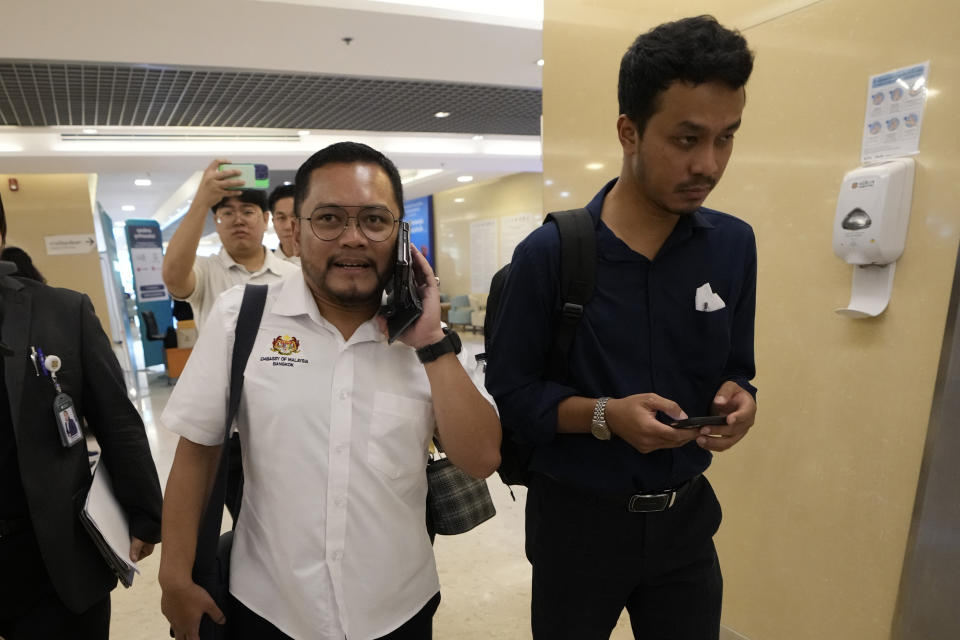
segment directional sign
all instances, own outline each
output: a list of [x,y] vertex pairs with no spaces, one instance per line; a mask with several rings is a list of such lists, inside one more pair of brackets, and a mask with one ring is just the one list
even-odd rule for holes
[[45,236],[46,250],[48,255],[83,254],[91,252],[96,250],[96,239],[94,234],[80,234],[76,235],[67,235]]

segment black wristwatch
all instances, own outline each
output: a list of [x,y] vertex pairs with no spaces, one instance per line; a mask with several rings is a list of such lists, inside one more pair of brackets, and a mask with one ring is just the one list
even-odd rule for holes
[[421,363],[425,364],[433,361],[447,353],[459,354],[461,350],[462,346],[461,340],[456,332],[444,327],[443,331],[445,335],[443,339],[433,344],[417,349],[416,353]]

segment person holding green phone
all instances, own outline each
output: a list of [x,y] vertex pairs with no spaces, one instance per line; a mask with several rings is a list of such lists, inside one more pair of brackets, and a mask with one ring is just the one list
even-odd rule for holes
[[[277,281],[300,270],[298,265],[281,259],[262,245],[270,214],[265,191],[258,189],[243,189],[245,182],[237,177],[243,172],[239,169],[220,167],[229,161],[216,159],[207,166],[190,207],[170,241],[163,262],[163,278],[172,298],[189,302],[199,331],[218,297],[232,287],[250,282],[264,284]],[[239,437],[234,434],[230,447],[231,470],[227,492],[227,507],[235,523],[242,498],[243,475]],[[208,210],[212,212],[223,247],[218,254],[210,256],[196,256]]]
[[[207,166],[190,207],[170,241],[163,261],[163,278],[172,298],[189,302],[193,308],[199,331],[218,296],[234,286],[251,282],[264,284],[276,281],[298,270],[297,265],[282,260],[263,246],[263,236],[268,224],[269,210],[265,191],[253,189],[243,189],[244,183],[237,169],[220,170],[220,165],[227,164],[226,160],[216,159]],[[196,255],[208,211],[212,212],[223,248],[217,255],[203,257]]]

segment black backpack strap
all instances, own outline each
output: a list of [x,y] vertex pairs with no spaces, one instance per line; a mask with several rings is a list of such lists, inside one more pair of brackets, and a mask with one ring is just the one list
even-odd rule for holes
[[194,575],[209,569],[215,565],[226,493],[230,433],[239,406],[244,377],[244,370],[256,338],[266,300],[268,285],[246,284],[238,316],[231,362],[229,401],[227,407],[227,415],[224,428],[224,439],[217,474],[201,520],[194,565]]
[[[492,278],[486,303],[487,312],[484,317],[483,327],[485,352],[489,352],[491,347],[490,342],[493,332],[495,319],[498,312],[502,291],[509,272],[510,267],[509,263],[497,271]],[[487,354],[479,354],[484,356]]]
[[585,305],[593,294],[596,275],[596,242],[593,218],[585,208],[547,214],[544,224],[551,221],[557,224],[561,238],[560,307],[554,326],[552,347],[548,371],[552,379],[559,380],[566,376],[570,348]]

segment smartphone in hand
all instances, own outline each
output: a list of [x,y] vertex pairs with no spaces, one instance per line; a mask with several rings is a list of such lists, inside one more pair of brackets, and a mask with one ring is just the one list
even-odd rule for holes
[[384,294],[385,300],[379,312],[387,319],[388,343],[393,343],[401,333],[414,323],[423,311],[422,303],[417,292],[414,276],[413,262],[410,247],[410,231],[409,222],[400,221],[397,237],[397,257],[393,273],[385,288]]
[[223,164],[218,167],[219,171],[236,170],[242,171],[240,175],[233,179],[240,179],[244,181],[244,185],[237,187],[228,187],[232,190],[249,189],[265,190],[269,188],[269,171],[266,164]]
[[704,426],[721,425],[727,425],[726,420],[727,416],[723,415],[692,417],[682,420],[674,420],[668,417],[667,424],[675,428],[682,429],[690,429],[699,428]]

